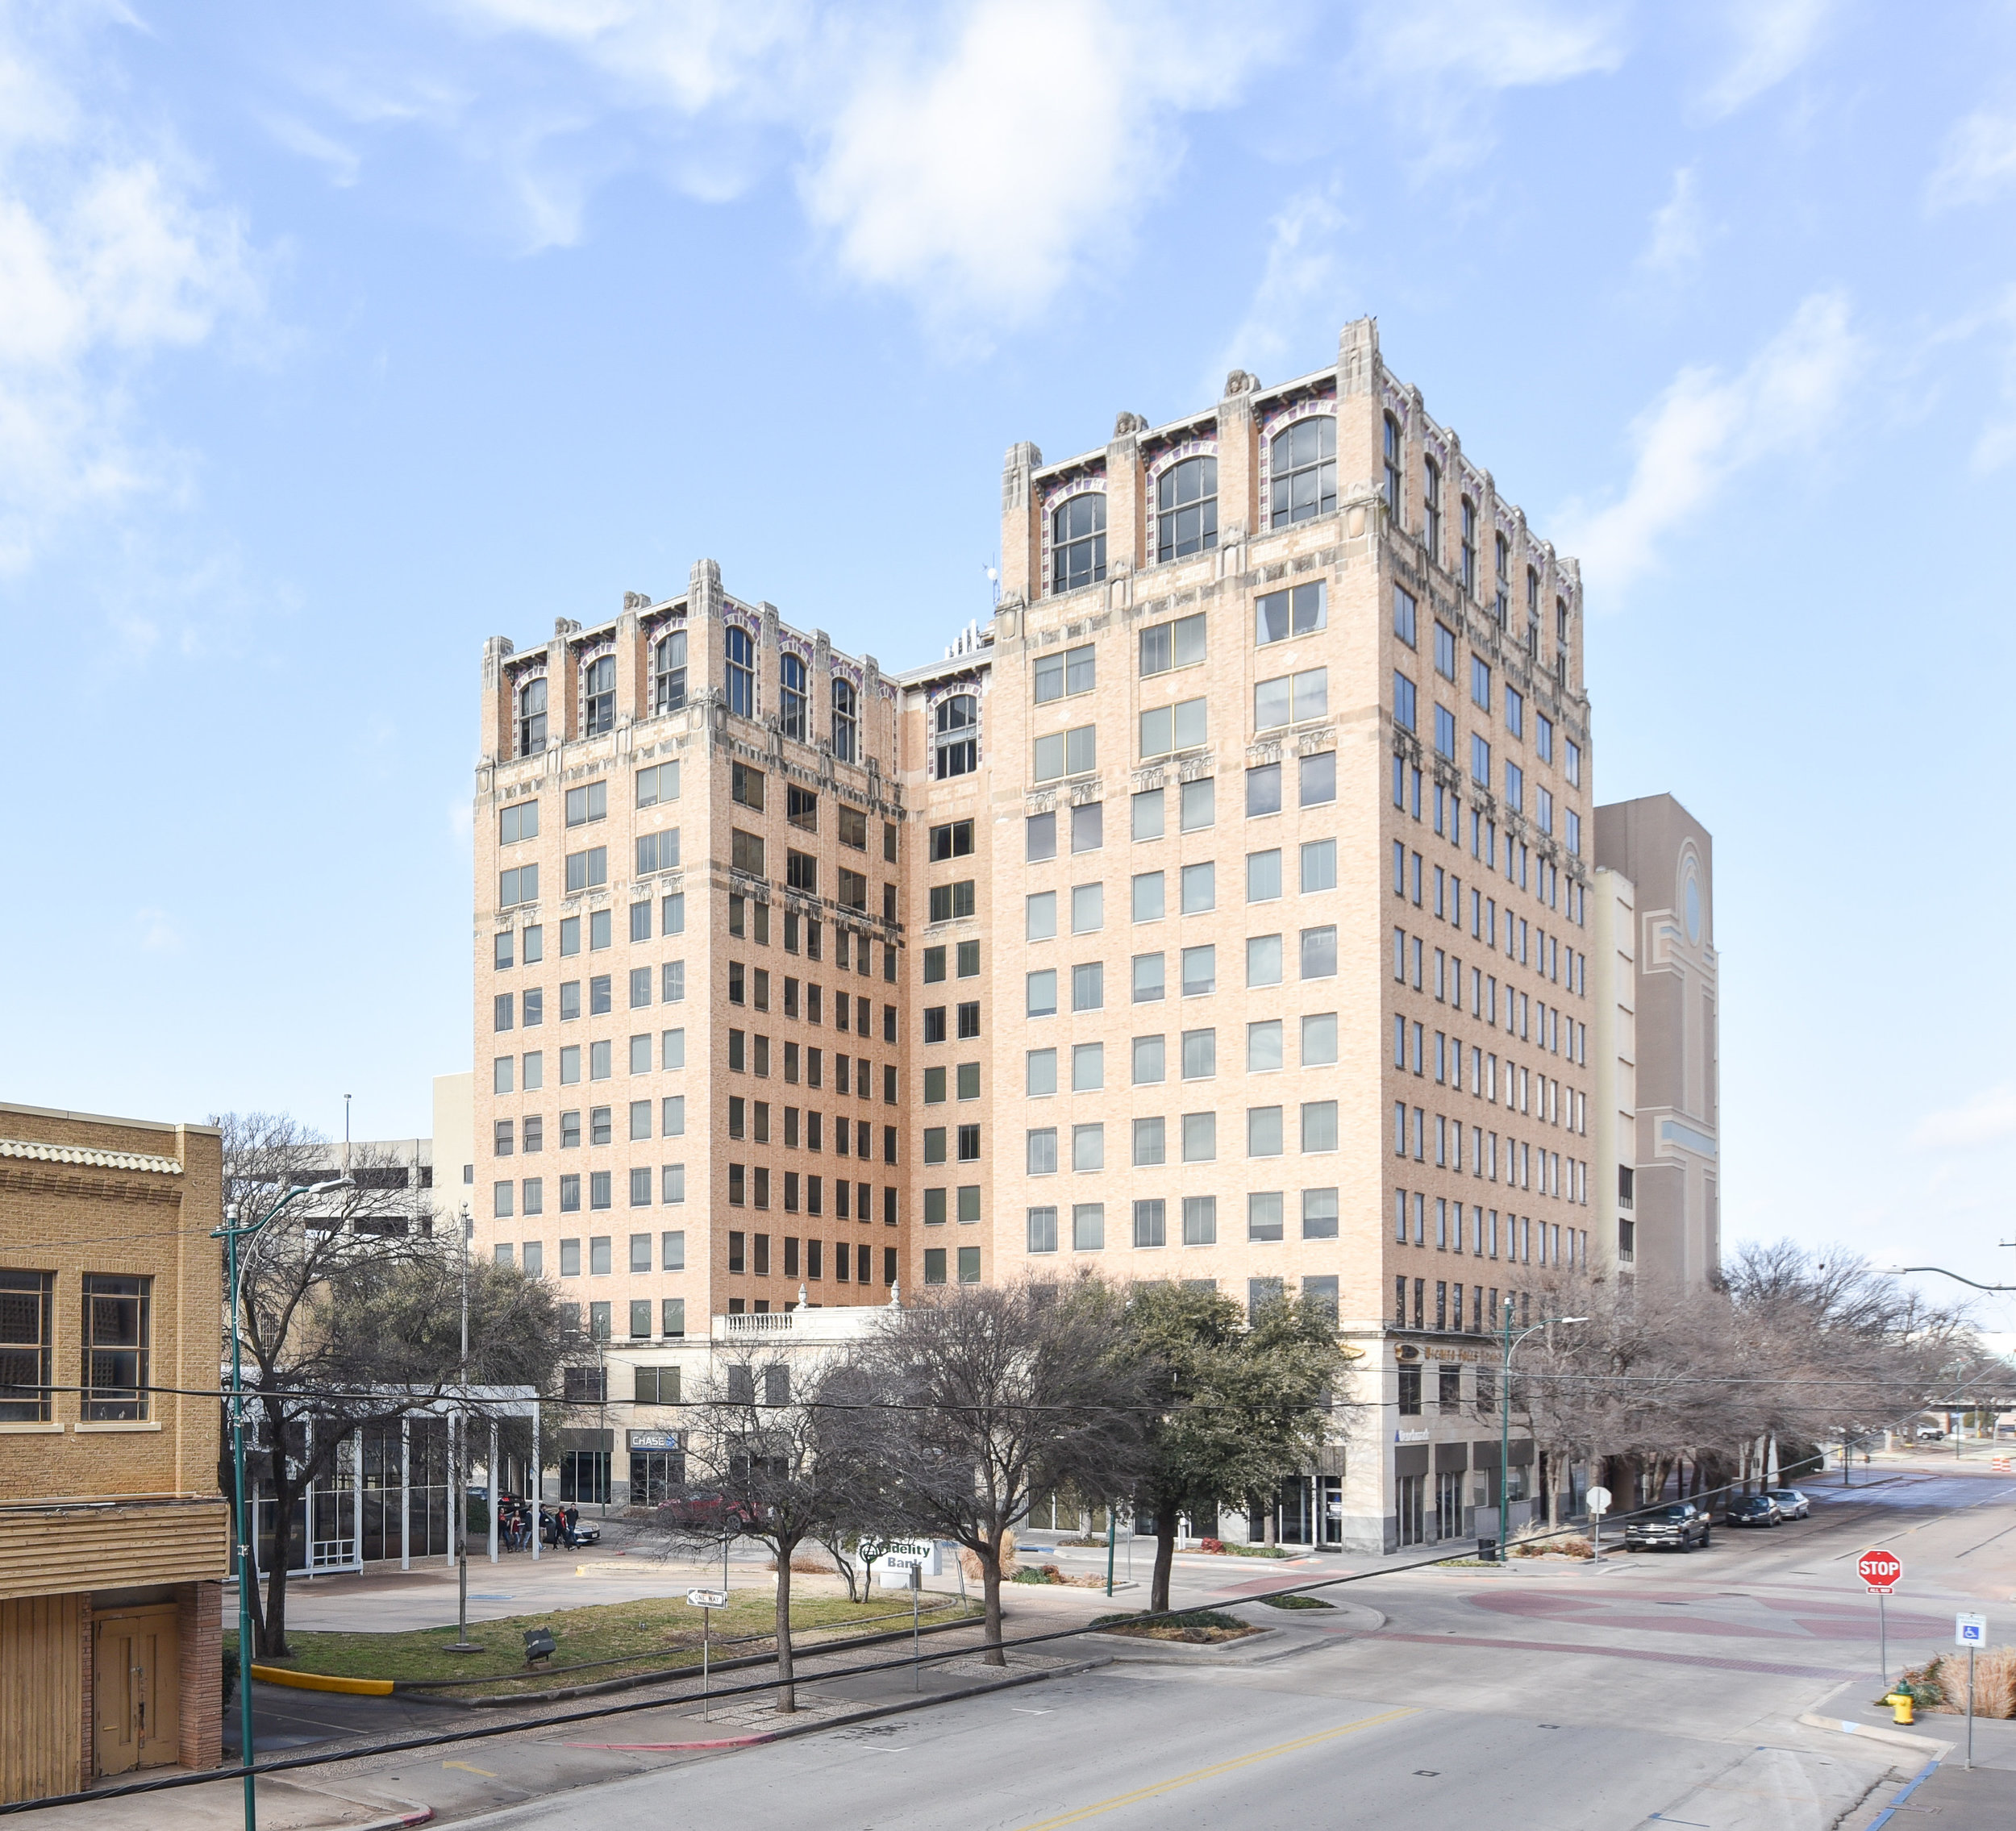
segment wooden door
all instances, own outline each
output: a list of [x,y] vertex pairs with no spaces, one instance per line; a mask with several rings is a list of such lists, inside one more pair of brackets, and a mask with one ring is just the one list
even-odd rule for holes
[[70,1595],[0,1600],[0,1800],[10,1802],[73,1791],[85,1779],[82,1725],[81,1596]]
[[96,1771],[102,1775],[115,1775],[136,1768],[173,1763],[179,1753],[179,1645],[175,1608],[169,1604],[114,1613],[95,1621],[94,1696],[96,1716]]

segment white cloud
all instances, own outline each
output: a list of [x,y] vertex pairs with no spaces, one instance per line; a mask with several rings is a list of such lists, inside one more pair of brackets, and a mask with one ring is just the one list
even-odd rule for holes
[[1911,1143],[1923,1149],[1970,1148],[1997,1142],[2016,1135],[2016,1084],[2004,1083],[1977,1093],[1957,1107],[1927,1115],[1912,1131]]
[[1949,133],[1940,163],[1927,184],[1927,203],[1934,210],[1988,201],[2016,181],[2016,115],[1982,110],[1961,119]]
[[1712,117],[1731,114],[1790,76],[1812,55],[1838,6],[1838,0],[1735,0],[1727,15],[1734,44],[1734,56],[1702,94],[1702,106]]
[[1139,206],[1174,181],[1182,156],[1182,117],[1231,103],[1252,72],[1281,55],[1284,30],[1190,0],[948,0],[910,16],[874,4],[816,6],[808,0],[457,0],[452,12],[468,31],[495,40],[528,38],[589,73],[595,93],[548,119],[499,128],[494,118],[458,121],[457,138],[506,174],[535,247],[576,239],[588,196],[619,163],[645,164],[703,201],[735,196],[780,163],[794,164],[800,202],[841,275],[855,282],[907,293],[941,329],[999,325],[1027,318],[1123,245]]
[[1295,197],[1272,218],[1269,247],[1261,275],[1241,320],[1203,385],[1214,391],[1234,367],[1248,368],[1267,379],[1278,379],[1285,365],[1294,360],[1306,367],[1311,327],[1325,323],[1333,329],[1352,315],[1345,297],[1346,283],[1337,244],[1347,220],[1330,194],[1312,190]]
[[148,447],[129,411],[131,388],[152,358],[205,343],[228,317],[256,312],[259,291],[242,224],[231,212],[198,202],[194,180],[174,147],[133,144],[113,118],[90,114],[6,15],[0,15],[0,571],[26,566],[55,522],[89,503],[112,501],[171,481],[177,460]]
[[355,185],[362,167],[360,155],[338,140],[289,114],[267,114],[261,117],[265,130],[280,146],[325,168],[332,185],[340,189]]
[[1693,169],[1685,167],[1675,173],[1672,189],[1665,203],[1652,215],[1649,243],[1638,262],[1641,270],[1672,278],[1696,264],[1704,252],[1710,231],[1702,211]]
[[1637,453],[1631,479],[1619,499],[1600,509],[1572,502],[1564,509],[1564,548],[1581,556],[1584,574],[1603,595],[1614,595],[1654,564],[1664,536],[1696,514],[1740,471],[1765,459],[1807,444],[1837,416],[1849,385],[1865,363],[1865,346],[1851,327],[1846,298],[1831,292],[1810,297],[1740,374],[1729,378],[1706,366],[1685,368],[1632,428]]

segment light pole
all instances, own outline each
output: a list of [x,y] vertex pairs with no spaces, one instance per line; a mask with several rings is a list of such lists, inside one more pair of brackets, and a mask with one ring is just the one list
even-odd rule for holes
[[[227,1205],[225,1226],[211,1234],[226,1242],[231,1309],[231,1416],[239,1595],[238,1679],[245,1831],[256,1831],[254,1765],[253,1711],[250,1692],[252,1662],[250,1584],[253,1580],[254,1529],[245,1478],[239,1242],[255,1237],[296,1198],[356,1186],[348,1175],[310,1185],[293,1185],[263,1217],[247,1226],[240,1226],[238,1205]],[[276,1521],[277,1546],[281,1542],[281,1521]]]
[[[460,1267],[460,1356],[456,1373],[462,1395],[453,1419],[454,1445],[452,1472],[452,1500],[455,1509],[452,1526],[457,1552],[458,1597],[458,1633],[456,1641],[445,1649],[456,1654],[484,1650],[481,1644],[469,1642],[467,1628],[467,1529],[468,1471],[467,1362],[469,1352],[469,1287],[470,1217],[467,1202],[459,1210]],[[496,1480],[494,1469],[490,1473],[489,1505],[494,1509]]]
[[1513,1351],[1526,1338],[1555,1323],[1575,1324],[1588,1321],[1585,1317],[1546,1317],[1514,1334],[1513,1331],[1514,1300],[1509,1293],[1505,1299],[1502,1322],[1502,1358],[1500,1387],[1501,1442],[1498,1562],[1506,1562],[1509,1542],[1509,1507],[1510,1379]]

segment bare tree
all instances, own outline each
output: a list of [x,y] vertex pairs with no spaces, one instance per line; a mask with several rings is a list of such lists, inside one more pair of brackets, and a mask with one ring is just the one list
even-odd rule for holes
[[[286,1602],[293,1513],[314,1484],[332,1474],[343,1443],[355,1434],[454,1404],[473,1415],[464,1388],[514,1384],[548,1391],[572,1345],[548,1289],[511,1268],[469,1263],[461,1240],[437,1239],[419,1230],[411,1202],[389,1174],[394,1161],[352,1146],[348,1169],[358,1187],[288,1206],[240,1251],[240,1288],[224,1321],[226,1363],[235,1327],[245,1366],[248,1409],[248,1482],[261,1482],[274,1507],[275,1542],[263,1600],[252,1592],[258,1656],[286,1657]],[[247,1223],[268,1213],[289,1188],[320,1179],[334,1154],[317,1133],[282,1115],[222,1115],[226,1196]],[[461,1355],[461,1298],[465,1279],[469,1305],[469,1354]]]
[[953,1541],[973,1553],[982,1577],[989,1663],[1002,1665],[1001,1587],[1007,1534],[1027,1515],[1034,1496],[1066,1487],[1109,1497],[1130,1491],[1142,1467],[1143,1400],[1141,1372],[1125,1360],[1121,1298],[1110,1287],[1083,1278],[1065,1284],[1039,1280],[1002,1286],[957,1286],[885,1317],[863,1356],[881,1409],[878,1453],[899,1517],[918,1531]]
[[864,1527],[873,1504],[873,1465],[866,1453],[874,1437],[873,1397],[864,1377],[849,1355],[837,1352],[814,1360],[760,1346],[725,1350],[694,1400],[702,1417],[688,1435],[688,1478],[669,1513],[673,1521],[705,1520],[708,1529],[735,1531],[771,1549],[777,1566],[774,1621],[778,1679],[776,1708],[786,1714],[796,1709],[791,1618],[792,1558],[807,1542],[831,1547]]

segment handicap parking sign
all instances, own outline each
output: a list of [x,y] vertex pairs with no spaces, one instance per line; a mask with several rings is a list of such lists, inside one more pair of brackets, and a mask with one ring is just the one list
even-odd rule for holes
[[1985,1615],[1970,1613],[1958,1613],[1956,1617],[1956,1644],[1961,1648],[1978,1648],[1985,1646],[1988,1622]]

